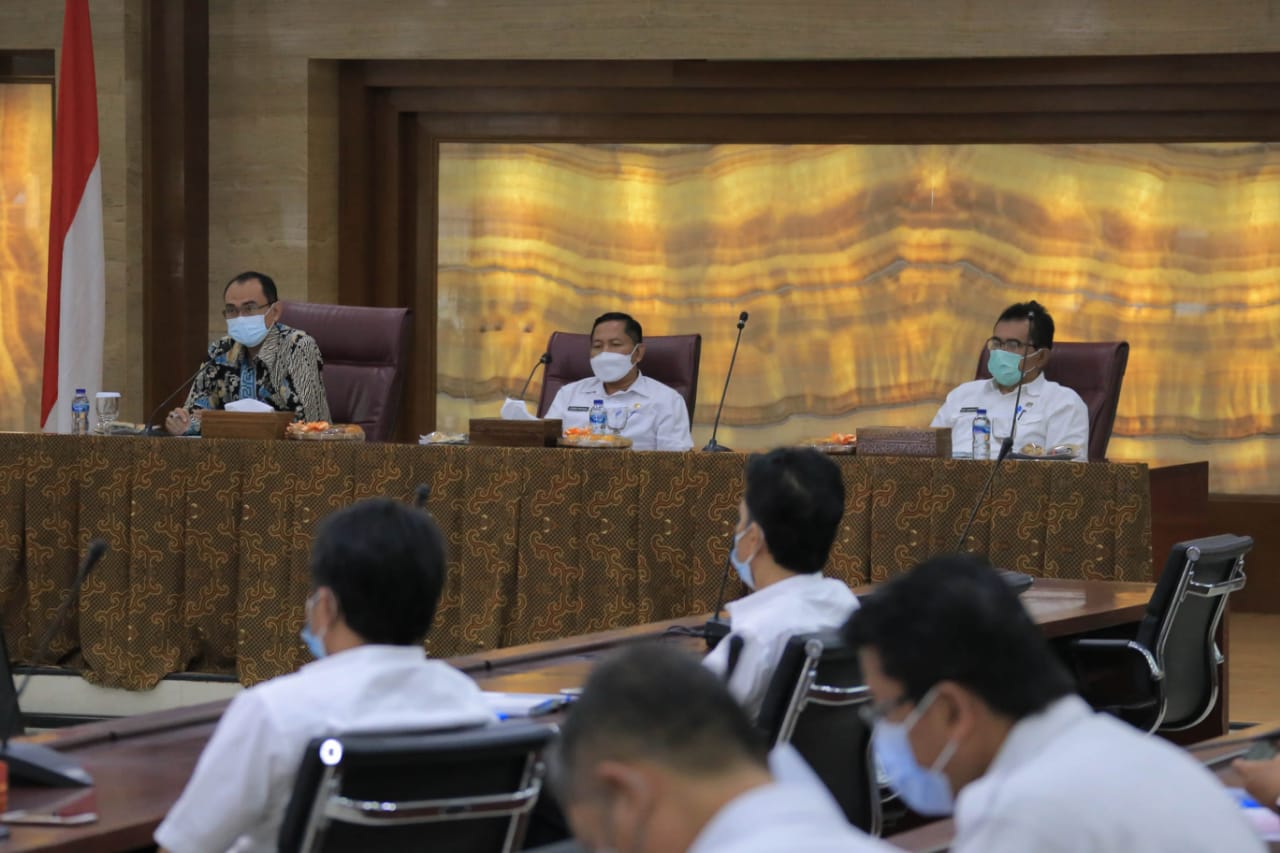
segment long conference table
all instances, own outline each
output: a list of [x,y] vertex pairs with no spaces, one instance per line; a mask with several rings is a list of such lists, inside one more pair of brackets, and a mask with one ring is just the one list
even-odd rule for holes
[[[298,637],[309,583],[307,560],[315,523],[326,514],[364,497],[386,496],[410,501],[420,483],[432,487],[428,507],[450,539],[450,571],[428,649],[435,657],[454,657],[704,613],[714,608],[741,494],[745,455],[279,441],[200,440],[0,434],[0,613],[11,658],[27,663],[71,582],[89,540],[103,537],[111,549],[86,581],[73,617],[55,637],[50,658],[100,685],[146,691],[172,673],[192,672],[234,677],[246,686],[296,669],[308,659]],[[964,547],[987,554],[995,564],[1044,578],[1140,582],[1150,579],[1152,532],[1150,476],[1145,464],[1026,462],[1005,465]],[[886,580],[933,553],[952,550],[992,463],[901,457],[835,457],[844,477],[847,504],[827,572],[854,585]],[[727,598],[746,592],[733,577]]]
[[[84,827],[11,826],[12,839],[0,843],[0,853],[15,851],[54,851],[80,853],[127,850],[151,844],[151,834],[181,791],[227,702],[223,701],[45,732],[33,739],[73,754],[99,783],[91,791],[100,820]],[[472,676],[484,689],[513,692],[553,692],[581,685],[598,657],[621,644],[663,637],[671,626],[696,627],[706,614],[452,658],[451,663]],[[1022,596],[1027,608],[1047,636],[1055,640],[1132,627],[1141,619],[1152,588],[1150,584],[1040,579]],[[71,795],[66,789],[11,788],[10,807],[43,810]],[[687,636],[667,640],[690,646]],[[871,590],[865,587],[854,590],[861,595]]]

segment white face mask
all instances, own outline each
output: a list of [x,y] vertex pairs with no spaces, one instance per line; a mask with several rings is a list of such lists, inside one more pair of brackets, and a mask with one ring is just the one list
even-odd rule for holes
[[593,373],[601,382],[610,383],[619,381],[629,373],[633,365],[631,359],[639,345],[637,344],[630,353],[602,352],[591,358],[590,362]]

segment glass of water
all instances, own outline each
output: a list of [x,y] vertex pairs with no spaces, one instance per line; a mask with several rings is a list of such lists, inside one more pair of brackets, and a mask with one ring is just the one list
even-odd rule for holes
[[97,419],[96,431],[103,435],[119,415],[120,392],[105,392],[98,392],[95,396],[95,408]]
[[630,409],[622,407],[608,408],[606,412],[607,420],[607,426],[615,435],[620,434],[625,427],[629,419]]

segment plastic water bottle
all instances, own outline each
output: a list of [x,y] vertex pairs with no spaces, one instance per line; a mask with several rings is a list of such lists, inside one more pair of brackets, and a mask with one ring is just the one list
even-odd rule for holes
[[990,449],[991,425],[985,409],[978,408],[972,423],[972,455],[974,460],[990,460]]
[[89,431],[89,417],[90,403],[85,389],[77,388],[71,405],[73,414],[72,431],[73,435],[87,435]]
[[593,401],[593,405],[589,411],[589,418],[590,432],[593,434],[606,434],[606,429],[607,417],[605,409],[603,405],[603,400],[598,399]]

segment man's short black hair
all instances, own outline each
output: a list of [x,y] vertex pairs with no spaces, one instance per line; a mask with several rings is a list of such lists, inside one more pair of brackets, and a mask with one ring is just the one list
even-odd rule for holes
[[628,314],[621,312],[608,312],[597,317],[593,323],[591,331],[593,336],[596,328],[602,323],[614,321],[621,321],[624,325],[624,333],[636,344],[643,343],[643,336],[641,324]]
[[1074,692],[1074,682],[1008,584],[983,561],[966,553],[933,557],[870,594],[860,597],[860,606],[843,629],[850,644],[875,649],[885,675],[903,685],[906,696],[918,703],[933,686],[945,680],[960,684],[977,694],[992,710],[1017,720],[1040,711],[1052,702]]
[[553,782],[561,798],[570,797],[575,788],[571,777],[589,763],[604,759],[625,760],[639,758],[656,762],[693,777],[708,777],[743,761],[765,767],[768,744],[720,678],[684,649],[655,642],[630,645],[611,655],[593,669],[561,729],[553,761]]
[[446,576],[445,540],[440,530],[426,513],[392,500],[380,498],[365,500],[331,514],[319,525],[311,554],[312,588],[325,587],[332,589],[346,624],[369,644],[420,645],[430,629]]
[[1037,348],[1052,349],[1054,336],[1055,326],[1053,319],[1046,309],[1035,300],[1027,302],[1014,304],[1005,309],[998,318],[997,322],[1026,319],[1030,320],[1030,334],[1031,340],[1026,342]]
[[812,448],[784,447],[762,454],[752,454],[747,461],[745,501],[750,519],[759,524],[772,557],[782,567],[795,573],[817,573],[824,567],[844,512],[845,489],[839,468],[829,457]]
[[231,285],[245,283],[256,280],[261,284],[268,305],[273,304],[278,300],[278,294],[276,284],[270,276],[254,271],[246,271],[232,278],[224,287],[224,298]]

